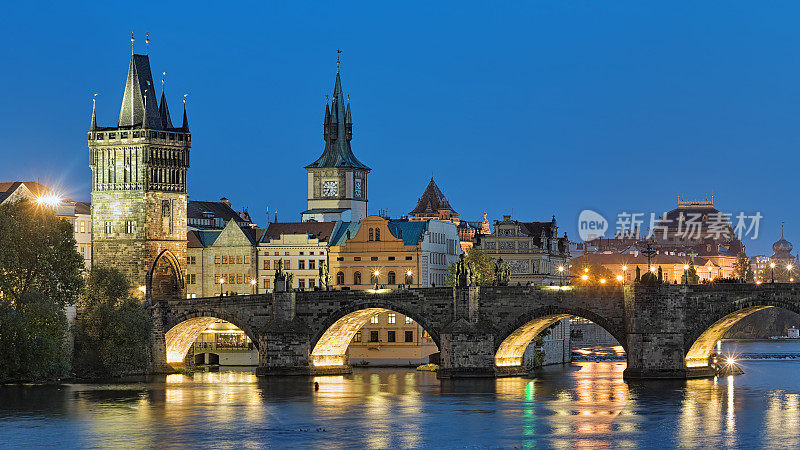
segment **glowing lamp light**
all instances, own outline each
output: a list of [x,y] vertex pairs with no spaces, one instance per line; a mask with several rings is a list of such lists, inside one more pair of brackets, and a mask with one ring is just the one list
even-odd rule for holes
[[623,265],[622,268],[623,271],[626,271],[627,270],[627,266],[625,265]]
[[146,291],[146,286],[142,285],[138,287],[138,290],[142,292],[144,294]]
[[588,273],[589,269],[588,268],[584,268],[584,272],[587,273]]
[[256,283],[256,280],[254,279],[252,280],[251,280],[250,284],[253,285],[257,284]]
[[759,280],[757,281],[756,282],[757,286],[758,285],[762,284],[762,282],[763,281]]
[[377,270],[376,270],[372,273],[376,276],[379,276],[380,274],[381,273]]
[[787,270],[792,270],[793,266],[790,264],[788,265],[787,266]]
[[225,282],[224,278],[220,278],[219,281],[220,284],[224,284]]
[[410,270],[409,269],[406,273],[406,275],[410,276],[412,275],[412,271]]
[[655,272],[656,269],[654,269],[656,268],[651,266],[649,269],[650,272]]
[[617,275],[616,278],[617,281],[621,281],[623,280],[623,276],[621,275]]
[[688,270],[689,269],[689,265],[685,265],[683,266],[684,270]]
[[587,275],[583,275],[582,274],[581,279],[585,281],[588,280],[588,276]]
[[774,262],[771,262],[770,264],[770,268],[774,268],[776,266]]
[[559,266],[558,269],[559,272],[563,272],[565,270],[563,266]]
[[604,278],[600,279],[600,283],[603,284],[607,283],[606,282],[606,280],[607,279]]
[[732,365],[736,362],[734,358],[728,357],[726,361],[727,365]]
[[47,206],[52,208],[61,203],[61,198],[54,194],[49,194],[41,196],[36,198],[36,203],[39,205]]

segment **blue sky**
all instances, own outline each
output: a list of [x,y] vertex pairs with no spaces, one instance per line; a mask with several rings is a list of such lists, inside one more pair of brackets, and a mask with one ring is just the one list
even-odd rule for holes
[[555,213],[564,232],[577,239],[577,216],[584,207],[601,212],[613,222],[618,211],[660,212],[673,208],[678,196],[696,200],[714,195],[717,207],[725,212],[762,212],[759,240],[745,242],[751,254],[767,251],[780,233],[780,220],[786,220],[787,238],[800,244],[800,212],[795,206],[800,140],[800,35],[797,28],[798,2],[718,2],[562,1],[545,2],[387,2],[131,3],[27,5],[17,1],[3,6],[0,84],[5,86],[0,109],[0,180],[36,179],[58,184],[75,199],[89,200],[90,182],[85,134],[89,124],[92,94],[98,92],[98,120],[101,125],[116,124],[130,53],[129,30],[136,30],[138,52],[144,52],[144,32],[151,32],[150,56],[154,75],[167,71],[167,93],[174,119],[180,117],[180,95],[189,92],[189,116],[193,140],[189,189],[191,199],[214,200],[226,195],[237,207],[246,206],[263,225],[267,206],[283,221],[296,220],[306,205],[306,166],[321,153],[324,96],[333,90],[336,49],[341,47],[344,94],[350,94],[355,125],[352,146],[358,158],[374,169],[370,177],[370,212],[386,209],[393,217],[410,211],[432,175],[463,218],[478,219],[485,210],[493,220],[511,212],[520,220],[545,220]]

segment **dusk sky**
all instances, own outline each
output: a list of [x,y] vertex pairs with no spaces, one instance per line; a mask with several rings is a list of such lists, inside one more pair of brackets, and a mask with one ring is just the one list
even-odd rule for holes
[[195,2],[179,8],[170,3],[110,2],[101,6],[8,2],[0,19],[2,34],[0,84],[4,86],[0,111],[0,181],[35,179],[58,186],[73,199],[89,201],[91,188],[86,137],[95,92],[99,126],[116,126],[130,55],[130,31],[136,30],[136,53],[145,53],[145,32],[151,32],[150,56],[154,80],[167,71],[167,93],[173,121],[180,123],[180,97],[186,92],[193,146],[188,180],[190,200],[214,200],[228,196],[236,209],[246,206],[260,226],[266,224],[266,208],[278,211],[280,221],[297,221],[306,206],[306,165],[318,158],[324,146],[322,125],[326,95],[333,91],[337,47],[342,49],[341,75],[345,95],[350,95],[354,125],[353,152],[372,169],[369,180],[369,213],[384,209],[394,218],[411,211],[432,175],[463,219],[479,220],[484,210],[492,220],[512,212],[519,221],[547,220],[555,213],[561,230],[577,241],[577,217],[582,208],[597,210],[614,224],[618,211],[658,213],[674,208],[678,195],[688,199],[715,198],[715,206],[725,213],[763,214],[758,241],[744,240],[750,254],[769,253],[785,219],[787,239],[800,246],[800,214],[796,201],[800,155],[800,3],[794,2],[613,2],[563,1],[545,2],[460,2],[451,4],[364,2],[269,3]]

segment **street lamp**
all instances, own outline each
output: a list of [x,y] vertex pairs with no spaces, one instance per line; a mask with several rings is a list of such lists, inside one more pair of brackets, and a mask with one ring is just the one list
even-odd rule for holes
[[585,274],[581,276],[581,278],[583,281],[587,281],[588,279],[588,275]]
[[774,269],[776,265],[774,262],[772,262],[770,263],[771,273],[771,283],[774,283]]
[[560,277],[560,286],[563,286],[563,273],[565,269],[563,266],[558,266],[558,269]]
[[220,285],[220,295],[222,298],[223,294],[223,287],[225,280],[223,277],[220,277],[219,281]]
[[380,273],[379,270],[375,270],[373,273],[373,274],[375,278],[375,289],[378,289],[379,287],[379,277]]
[[624,277],[621,275],[617,275],[616,278],[617,281],[620,282],[624,285]]
[[406,277],[405,284],[408,288],[412,287],[412,285],[413,277],[412,279],[413,272],[412,270],[408,270],[406,273]]
[[601,284],[605,284],[606,283],[606,279],[605,278],[601,278],[600,281]]
[[623,265],[622,268],[623,273],[622,278],[622,284],[624,285],[625,283],[627,267],[626,265]]
[[257,281],[254,279],[252,279],[250,283],[252,285],[253,293],[253,294],[257,293],[255,292]]

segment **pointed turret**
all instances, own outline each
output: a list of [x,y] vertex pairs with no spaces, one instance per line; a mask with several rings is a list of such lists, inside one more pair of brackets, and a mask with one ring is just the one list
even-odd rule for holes
[[93,106],[91,119],[90,126],[90,131],[94,131],[97,129],[96,112],[96,103],[94,99],[93,100]]
[[189,132],[189,128],[187,114],[185,103],[185,99],[184,98],[183,107],[183,111],[182,128],[181,126],[182,131],[187,133]]
[[350,167],[369,171],[371,169],[359,161],[353,153],[350,144],[352,137],[352,121],[349,106],[345,104],[339,71],[337,70],[333,95],[330,108],[326,102],[324,129],[324,137],[326,144],[323,154],[313,163],[305,167],[307,168],[340,167]]
[[159,105],[159,114],[161,119],[162,129],[169,129],[173,128],[166,100],[164,89],[162,87],[162,93]]
[[133,54],[131,58],[118,124],[119,127],[140,127],[150,129],[163,129],[162,121],[159,113],[159,109],[155,94],[155,88],[153,84],[148,55]]
[[444,215],[449,218],[456,217],[459,215],[451,206],[446,198],[432,177],[421,197],[420,197],[416,206],[409,214],[410,216],[421,219],[436,218]]

